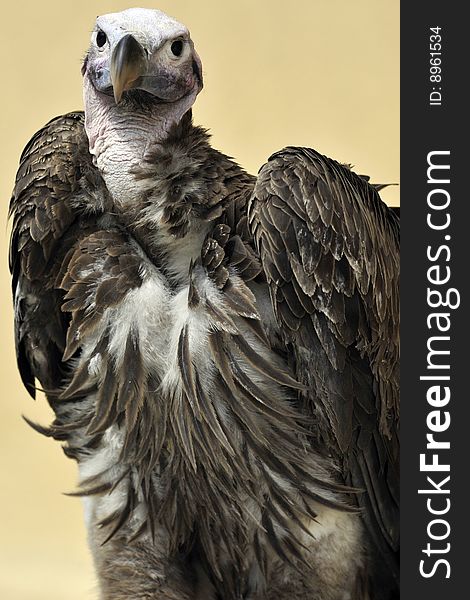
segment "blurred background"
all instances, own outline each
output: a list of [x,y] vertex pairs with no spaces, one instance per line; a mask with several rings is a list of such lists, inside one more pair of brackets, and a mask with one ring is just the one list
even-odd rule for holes
[[[344,163],[353,163],[356,172],[369,174],[374,182],[399,182],[399,0],[195,0],[116,1],[24,0],[2,4],[2,33],[0,40],[3,72],[0,99],[0,161],[3,232],[0,236],[1,318],[0,374],[2,383],[0,427],[0,599],[5,600],[92,600],[98,596],[86,540],[80,500],[61,494],[73,490],[76,482],[76,465],[62,454],[59,444],[38,435],[23,422],[21,414],[46,425],[52,418],[43,397],[33,403],[22,386],[15,365],[7,253],[8,242],[7,207],[21,150],[33,133],[52,117],[82,107],[80,66],[97,15],[134,6],[160,8],[188,26],[203,64],[205,87],[195,104],[195,122],[211,129],[214,146],[230,155],[254,174],[272,152],[286,145],[307,145]],[[390,204],[399,204],[399,187],[385,189],[381,197]]]

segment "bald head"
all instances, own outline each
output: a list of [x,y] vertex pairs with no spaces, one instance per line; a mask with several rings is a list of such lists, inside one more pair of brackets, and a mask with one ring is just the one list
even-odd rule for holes
[[98,17],[91,38],[91,43],[82,67],[85,114],[85,129],[89,142],[89,149],[94,161],[104,178],[108,189],[118,204],[133,198],[135,194],[134,172],[145,159],[148,148],[163,142],[189,111],[202,87],[201,63],[186,27],[160,11],[144,9],[131,9]]
[[117,104],[134,89],[149,95],[148,100],[166,103],[176,102],[188,95],[196,96],[202,87],[201,63],[192,43],[188,29],[182,24],[160,11],[147,9],[133,8],[120,12],[99,16],[92,34],[91,43],[83,69],[84,76],[98,93],[108,97],[113,97]]
[[111,45],[115,45],[124,34],[132,34],[140,44],[150,52],[154,52],[166,42],[173,39],[189,39],[189,32],[187,27],[161,11],[148,9],[132,8],[121,12],[108,14],[97,17],[91,41],[92,46],[98,31],[105,32]]

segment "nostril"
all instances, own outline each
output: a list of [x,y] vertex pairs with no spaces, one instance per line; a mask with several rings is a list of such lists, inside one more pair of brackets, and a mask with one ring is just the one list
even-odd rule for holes
[[184,44],[182,40],[175,40],[171,45],[171,51],[173,55],[177,57],[181,56],[183,49]]

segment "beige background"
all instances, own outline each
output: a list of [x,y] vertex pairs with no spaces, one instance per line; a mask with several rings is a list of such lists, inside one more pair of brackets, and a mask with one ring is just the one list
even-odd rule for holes
[[[398,136],[399,132],[399,0],[220,0],[159,0],[137,3],[142,6],[162,9],[189,26],[204,67],[205,87],[196,104],[195,121],[211,129],[215,146],[232,156],[254,173],[273,151],[289,144],[310,146],[341,161],[353,163],[357,171],[370,174],[375,182],[397,182],[399,178]],[[60,495],[75,487],[75,464],[64,457],[58,444],[37,435],[20,419],[22,412],[38,422],[49,423],[50,415],[42,397],[34,404],[23,389],[15,367],[7,259],[7,233],[1,233],[1,334],[0,362],[2,389],[0,420],[0,599],[5,600],[80,600],[97,598],[92,569],[86,546],[80,501]],[[20,152],[31,135],[52,116],[82,107],[80,65],[96,15],[128,8],[128,1],[34,1],[16,0],[2,3],[2,32],[0,38],[2,63],[0,156],[2,212],[1,223],[6,223],[7,206]],[[383,196],[389,203],[398,204],[398,187],[385,190]]]

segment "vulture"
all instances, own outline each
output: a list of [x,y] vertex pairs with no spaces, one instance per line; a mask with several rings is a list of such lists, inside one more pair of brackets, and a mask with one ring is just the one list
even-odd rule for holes
[[255,177],[210,145],[208,131],[192,124],[192,106],[203,85],[202,65],[186,27],[160,11],[136,8],[98,17],[82,67],[85,112],[72,112],[53,119],[32,137],[22,153],[10,207],[12,226],[10,254],[18,368],[28,393],[43,390],[56,416],[50,427],[30,423],[37,431],[62,442],[64,453],[78,463],[79,483],[74,495],[82,497],[90,546],[102,599],[231,600],[388,600],[398,597],[398,561],[399,217],[382,202],[368,178],[310,148],[287,147],[271,155]]

